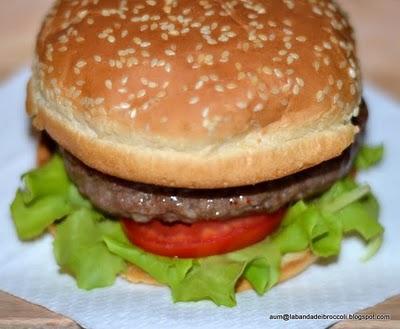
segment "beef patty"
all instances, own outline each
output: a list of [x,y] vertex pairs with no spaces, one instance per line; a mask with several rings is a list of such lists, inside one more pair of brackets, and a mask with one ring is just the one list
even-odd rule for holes
[[328,189],[335,182],[347,174],[351,169],[354,156],[357,152],[363,139],[368,113],[365,103],[362,103],[358,117],[353,118],[353,123],[359,126],[361,131],[357,136],[355,142],[339,156],[316,166],[286,177],[249,186],[215,189],[198,189],[170,188],[127,181],[107,175],[90,168],[66,151],[62,150],[67,172],[82,194],[89,198],[94,206],[113,216],[130,218],[139,222],[147,222],[155,218],[168,222],[180,221],[188,223],[192,223],[198,220],[220,220],[255,213],[272,212],[292,202],[305,198],[311,197]]

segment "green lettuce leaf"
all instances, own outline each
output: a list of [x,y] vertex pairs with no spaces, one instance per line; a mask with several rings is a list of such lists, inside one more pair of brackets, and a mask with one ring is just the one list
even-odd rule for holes
[[280,274],[280,265],[284,254],[303,251],[309,248],[318,257],[330,257],[338,254],[344,234],[355,232],[368,243],[365,260],[377,252],[382,241],[383,229],[378,221],[379,205],[367,185],[358,185],[353,179],[345,178],[338,182],[318,198],[309,202],[299,201],[289,208],[278,231],[257,244],[226,254],[195,259],[183,259],[158,256],[147,252],[131,244],[126,237],[119,222],[106,218],[94,209],[87,200],[82,197],[74,186],[68,179],[60,157],[56,156],[45,167],[32,171],[22,177],[26,187],[18,191],[11,207],[12,214],[20,239],[31,239],[37,237],[52,223],[57,223],[57,233],[54,242],[54,252],[57,262],[63,270],[75,276],[79,287],[86,289],[106,286],[113,283],[117,274],[124,270],[126,262],[132,263],[147,272],[159,282],[170,287],[174,301],[194,301],[208,299],[219,305],[235,306],[235,287],[241,278],[245,278],[258,294],[263,294],[278,282]]
[[227,257],[212,256],[192,261],[193,265],[184,278],[180,281],[170,285],[174,301],[196,301],[209,299],[218,305],[223,305],[232,307],[236,304],[234,287],[237,281],[240,277],[245,267],[246,262],[240,262],[231,260]]
[[370,167],[375,165],[381,161],[383,157],[384,153],[384,147],[381,143],[381,145],[373,146],[368,146],[364,145],[359,152],[355,160],[355,165],[356,169],[361,170],[370,168]]
[[19,237],[24,240],[32,239],[40,236],[47,227],[54,222],[64,217],[72,211],[73,204],[70,202],[68,196],[71,189],[76,189],[69,181],[67,176],[60,156],[56,155],[43,167],[33,170],[23,175],[24,188],[17,191],[15,198],[11,206],[11,212],[17,231]]
[[381,234],[376,237],[368,242],[365,253],[361,258],[362,261],[367,261],[375,255],[380,248],[382,244],[383,240],[383,235]]
[[182,280],[193,265],[193,261],[190,259],[183,259],[164,257],[148,253],[133,245],[128,242],[117,241],[107,236],[104,240],[109,250],[125,259],[125,260],[138,266],[155,278],[158,282],[163,283],[168,285],[172,285]]
[[56,195],[43,197],[37,200],[27,207],[23,200],[23,195],[21,191],[17,191],[15,198],[11,206],[11,213],[19,238],[23,240],[29,240],[40,236],[46,228],[57,220],[62,218],[69,214],[72,210],[71,205],[65,197]]
[[23,176],[24,188],[18,190],[11,206],[11,212],[19,238],[23,240],[30,240],[38,237],[52,224],[61,220],[57,227],[57,232],[54,242],[54,252],[57,262],[63,270],[75,276],[79,287],[89,289],[110,285],[114,282],[116,275],[125,268],[125,260],[109,251],[103,240],[106,236],[125,243],[126,238],[119,223],[103,217],[103,215],[94,210],[89,202],[80,195],[77,189],[69,180],[64,167],[62,159],[59,155],[55,155],[45,166],[29,172]]
[[57,227],[57,232],[54,242],[54,254],[57,261],[61,268],[75,276],[79,287],[85,289],[90,289],[112,285],[115,280],[116,275],[125,269],[125,262],[119,257],[111,253],[107,248],[103,240],[104,236],[111,236],[115,238],[120,235],[114,231],[120,230],[122,235],[123,234],[119,223],[108,220],[104,220],[100,214],[87,208],[83,208],[72,213],[62,222]]

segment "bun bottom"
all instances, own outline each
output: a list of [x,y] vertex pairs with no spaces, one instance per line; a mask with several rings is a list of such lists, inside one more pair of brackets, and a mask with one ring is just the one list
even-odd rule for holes
[[[279,279],[279,283],[291,278],[302,272],[316,261],[317,257],[313,255],[309,249],[301,252],[285,254],[282,259],[281,266],[281,271]],[[128,281],[134,283],[138,283],[156,286],[160,286],[162,285],[147,273],[138,267],[132,264],[129,264],[125,272],[120,275]],[[54,143],[49,137],[42,133],[40,136],[37,151],[37,165],[40,166],[46,163],[50,158],[54,150]],[[236,291],[240,292],[253,289],[250,284],[246,279],[240,279],[236,286]],[[51,225],[49,228],[50,233],[54,236],[56,233],[55,225]]]
[[[316,261],[317,257],[312,254],[310,250],[306,250],[301,252],[295,253],[291,253],[284,255],[282,260],[281,267],[281,273],[279,278],[279,282],[282,282],[291,278],[297,275],[302,272],[312,264]],[[157,286],[161,286],[163,284],[158,283],[155,279],[135,265],[130,264],[125,272],[120,275],[128,281],[134,283],[138,283]],[[236,291],[239,292],[250,290],[252,290],[250,283],[244,279],[240,279],[236,286]]]

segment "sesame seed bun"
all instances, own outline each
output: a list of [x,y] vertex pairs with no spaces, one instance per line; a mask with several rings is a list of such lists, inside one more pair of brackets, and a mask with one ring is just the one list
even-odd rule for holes
[[59,1],[48,15],[39,34],[32,76],[28,88],[27,108],[36,127],[46,130],[54,140],[89,166],[108,174],[128,180],[166,186],[196,188],[215,188],[245,185],[280,178],[313,166],[338,155],[351,144],[358,129],[351,124],[351,116],[357,113],[361,97],[360,74],[351,27],[338,6],[333,1],[266,1],[262,2],[154,1],[117,2],[106,1]]

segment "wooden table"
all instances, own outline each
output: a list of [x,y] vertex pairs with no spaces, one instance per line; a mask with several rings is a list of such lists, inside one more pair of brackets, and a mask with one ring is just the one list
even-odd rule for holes
[[[400,20],[398,16],[400,12],[400,0],[338,0],[348,12],[355,28],[358,41],[360,59],[365,79],[384,90],[395,99],[400,100]],[[0,1],[0,80],[4,80],[23,65],[29,64],[33,50],[35,37],[42,17],[53,0],[12,0],[14,1]],[[0,292],[0,328],[24,329],[29,328],[46,328],[75,329],[80,328],[75,322],[62,316],[49,311],[42,307],[31,304],[13,296]],[[331,328],[337,329],[364,328],[400,328],[400,296],[394,296],[386,301],[362,312],[391,314],[392,321],[369,321],[357,322],[346,321],[338,323]]]

